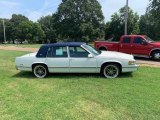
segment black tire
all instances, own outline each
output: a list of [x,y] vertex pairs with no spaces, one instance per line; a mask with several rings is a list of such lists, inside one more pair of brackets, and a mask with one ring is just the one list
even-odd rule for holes
[[106,78],[108,78],[112,79],[118,77],[120,73],[120,68],[118,64],[115,64],[111,63],[113,64],[108,64],[103,67],[101,73],[102,71],[102,75]]
[[99,50],[102,51],[106,51],[108,50],[104,47],[100,47]]
[[152,54],[152,59],[158,61],[160,61],[160,51],[154,51]]
[[33,69],[33,74],[38,78],[45,78],[48,74],[48,70],[46,66],[44,65],[35,65]]

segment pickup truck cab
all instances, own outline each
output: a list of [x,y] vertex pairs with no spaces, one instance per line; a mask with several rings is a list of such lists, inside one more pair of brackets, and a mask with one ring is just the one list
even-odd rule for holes
[[116,51],[125,53],[135,55],[133,56],[143,57],[147,57],[151,58],[155,60],[160,60],[160,42],[156,42],[152,40],[148,37],[145,35],[123,35],[125,36],[121,36],[120,41],[121,42],[117,42],[101,41],[95,41],[94,45],[97,50],[103,50],[112,51]]

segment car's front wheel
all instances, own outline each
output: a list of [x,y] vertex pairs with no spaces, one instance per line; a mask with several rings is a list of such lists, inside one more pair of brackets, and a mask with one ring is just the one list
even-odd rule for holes
[[152,59],[157,60],[159,61],[160,59],[160,51],[156,51],[152,53]]
[[33,71],[34,75],[38,78],[44,78],[48,75],[48,71],[46,66],[42,65],[36,65],[35,67],[34,65]]
[[120,73],[120,69],[119,65],[115,64],[108,64],[104,66],[102,70],[102,74],[103,72],[104,77],[109,78],[114,78],[118,77],[118,76]]

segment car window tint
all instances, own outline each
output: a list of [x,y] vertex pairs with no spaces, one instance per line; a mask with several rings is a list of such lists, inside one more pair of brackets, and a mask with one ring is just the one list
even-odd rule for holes
[[128,43],[129,44],[131,40],[130,37],[124,37],[122,43]]
[[88,57],[89,53],[84,49],[80,47],[69,47],[70,57],[80,57],[78,58],[83,57]]
[[64,57],[68,57],[67,52],[67,48],[65,47],[53,47],[48,50],[48,54],[47,57],[60,58]]
[[144,39],[140,37],[135,37],[133,43],[138,44],[142,44],[142,43]]
[[48,47],[44,46],[42,46],[39,50],[36,56],[36,57],[41,58],[45,58],[47,55]]

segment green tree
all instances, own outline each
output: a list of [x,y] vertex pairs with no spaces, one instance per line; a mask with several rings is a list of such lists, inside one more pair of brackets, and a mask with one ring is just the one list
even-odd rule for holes
[[[22,22],[27,22],[30,20],[28,18],[22,15],[19,15],[13,14],[11,19],[10,20],[11,28],[10,33],[11,31],[11,37],[14,44],[16,38],[17,39],[21,39],[19,38],[20,34],[19,35],[20,28],[19,27]],[[22,44],[22,41],[21,42]]]
[[11,19],[9,21],[9,25],[10,23],[9,28],[11,28],[7,30],[11,30],[10,31],[6,33],[10,33],[10,40],[11,38],[14,44],[15,39],[19,41],[21,44],[26,40],[30,43],[37,43],[35,42],[42,43],[44,41],[44,37],[45,35],[43,30],[40,24],[39,23],[35,23],[31,21],[26,17],[22,15],[19,15],[13,14]]
[[155,32],[155,28],[154,30],[155,26],[153,22],[154,21],[150,19],[152,19],[151,15],[150,17],[148,13],[145,14],[140,17],[139,27],[140,29],[140,34],[146,35],[152,38],[155,38],[155,33],[154,35]]
[[[122,8],[118,11],[120,12],[114,13],[111,17],[111,21],[106,23],[105,34],[106,34],[106,38],[110,38],[110,37],[114,36],[115,39],[113,40],[115,41],[119,40],[120,36],[124,35],[124,29],[125,17],[124,19],[125,11],[125,7]],[[128,20],[128,34],[139,34],[140,31],[139,26],[139,18],[138,14],[133,12],[133,10],[129,8],[128,17],[129,15]]]
[[41,27],[40,24],[36,23],[34,23],[31,21],[23,21],[17,26],[18,30],[19,33],[17,37],[20,39],[20,43],[21,43],[26,40],[30,43],[41,43],[43,42],[44,32]]
[[20,43],[21,43],[26,40],[31,40],[32,38],[32,33],[33,23],[30,21],[23,21],[20,23],[19,24],[17,27],[18,29],[17,28],[18,32],[17,38],[20,39]]
[[149,6],[146,11],[146,14],[141,16],[140,23],[140,32],[141,34],[145,34],[152,38],[152,39],[156,40],[160,40],[160,18],[159,20],[160,16],[160,0],[149,0],[150,2]]
[[56,14],[51,15],[53,16],[47,15],[49,16],[41,17],[38,21],[38,22],[41,26],[45,34],[45,38],[44,36],[45,41],[43,41],[47,43],[48,42],[56,42],[58,35],[57,36],[56,22]]
[[74,41],[85,40],[83,41],[88,41],[91,39],[97,38],[98,37],[103,36],[104,32],[103,29],[103,23],[104,17],[102,13],[101,6],[97,0],[62,0],[62,3],[59,5],[57,13],[56,13],[58,17],[58,26],[57,31],[61,38],[66,38]]
[[33,23],[32,30],[31,34],[32,32],[32,43],[45,43],[44,39],[45,35],[45,34],[40,24],[38,23]]

